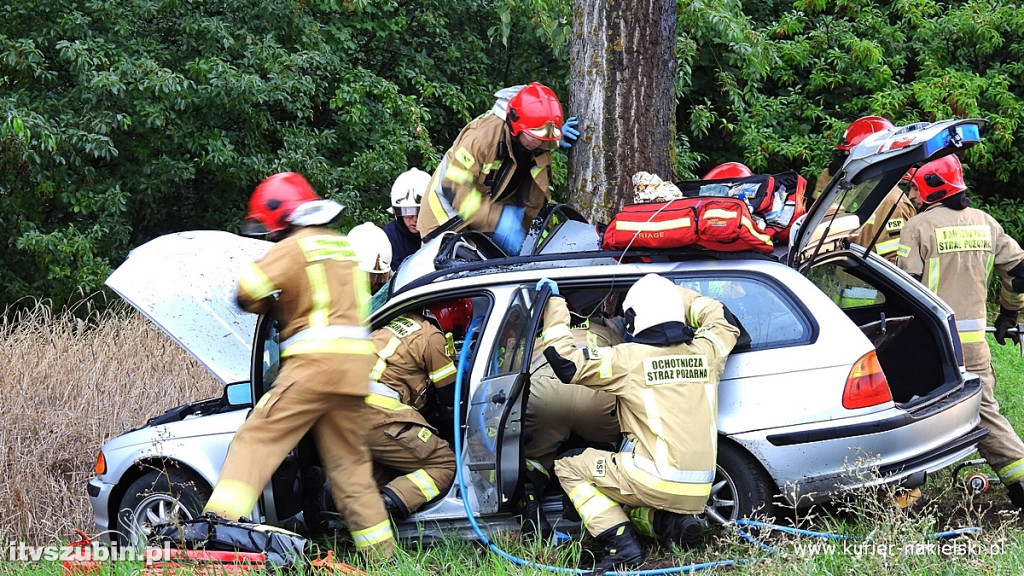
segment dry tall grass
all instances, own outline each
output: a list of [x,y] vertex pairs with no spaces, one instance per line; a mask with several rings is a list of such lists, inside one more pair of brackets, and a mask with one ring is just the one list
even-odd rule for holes
[[99,447],[107,440],[178,404],[220,394],[219,382],[148,320],[133,311],[110,311],[94,316],[94,322],[85,322],[68,313],[55,316],[44,304],[14,319],[0,320],[0,391],[0,451],[5,479],[0,484],[0,535],[40,545],[66,540],[74,528],[95,531],[86,489]]

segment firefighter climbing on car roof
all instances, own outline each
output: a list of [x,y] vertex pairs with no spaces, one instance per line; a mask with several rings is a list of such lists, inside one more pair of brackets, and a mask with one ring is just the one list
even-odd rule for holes
[[388,512],[396,520],[405,519],[428,501],[447,493],[455,475],[455,456],[453,450],[421,413],[432,390],[443,407],[454,408],[453,385],[457,372],[447,343],[464,334],[472,318],[472,302],[466,298],[426,307],[422,314],[408,313],[396,318],[371,334],[378,354],[370,376],[370,393],[365,402],[372,408],[366,418],[367,440],[375,465],[375,473]]
[[985,336],[987,287],[994,267],[1001,281],[999,296],[1000,311],[995,321],[995,338],[1001,346],[1008,339],[1019,344],[1019,335],[1016,331],[1019,313],[1024,304],[1024,251],[993,217],[981,210],[969,207],[961,163],[957,156],[949,155],[925,164],[913,171],[910,177],[910,197],[922,210],[907,222],[900,235],[897,264],[949,304],[954,310],[966,368],[982,378],[981,427],[988,428],[989,434],[981,439],[978,446],[979,451],[1007,488],[1010,502],[1024,510],[1024,445],[1000,410],[994,394],[996,379],[991,363],[991,353]]
[[568,309],[552,279],[541,279],[537,288],[550,287],[553,295],[544,310],[543,352],[561,381],[607,391],[617,397],[620,427],[627,442],[618,452],[590,449],[554,460],[555,473],[588,531],[604,545],[605,553],[594,570],[629,569],[641,564],[645,556],[635,530],[671,545],[692,546],[700,540],[702,528],[695,515],[703,512],[712,487],[716,464],[717,386],[727,358],[741,331],[728,321],[723,304],[650,273],[631,286],[623,302],[627,341],[614,346],[578,349],[570,330]]
[[311,431],[328,478],[334,503],[350,530],[357,550],[371,557],[391,557],[394,549],[393,533],[383,502],[373,481],[370,454],[365,443],[364,416],[370,412],[363,399],[368,395],[367,377],[373,364],[375,350],[364,323],[370,298],[367,277],[358,267],[355,254],[346,237],[324,227],[342,211],[340,204],[320,198],[301,174],[286,172],[273,175],[260,183],[252,194],[243,232],[249,235],[265,235],[278,242],[238,279],[237,304],[248,312],[271,315],[280,325],[282,366],[271,388],[258,402],[234,436],[214,490],[204,510],[233,521],[251,514],[259,495],[279,465],[306,433]]
[[496,244],[507,254],[518,254],[530,224],[550,198],[551,168],[551,150],[560,146],[568,147],[579,135],[575,116],[564,121],[561,104],[552,89],[536,81],[525,86],[509,99],[504,117],[493,110],[478,117],[463,128],[435,171],[422,201],[418,224],[421,236],[427,241],[439,230],[473,230],[489,233]]

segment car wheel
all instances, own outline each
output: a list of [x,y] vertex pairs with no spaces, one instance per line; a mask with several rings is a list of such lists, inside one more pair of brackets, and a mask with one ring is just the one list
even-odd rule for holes
[[117,539],[120,544],[133,546],[147,541],[154,525],[192,519],[199,516],[211,493],[210,487],[195,474],[175,468],[147,472],[130,485],[121,500],[117,515]]
[[743,450],[729,443],[719,443],[715,478],[707,505],[707,515],[715,522],[729,522],[745,518],[773,518],[777,515],[773,501],[776,491],[775,485],[762,466],[756,460]]

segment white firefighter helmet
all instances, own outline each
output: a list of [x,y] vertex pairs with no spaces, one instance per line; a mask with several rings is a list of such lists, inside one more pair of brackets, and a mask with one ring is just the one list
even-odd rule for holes
[[387,274],[391,272],[392,248],[390,241],[385,232],[371,221],[355,226],[347,235],[350,244],[355,252],[359,267],[367,273],[380,274]]
[[670,322],[686,323],[686,313],[684,301],[679,289],[672,281],[655,274],[646,274],[628,290],[622,305],[626,321],[626,330],[634,336],[653,326]]
[[432,179],[430,174],[418,168],[411,168],[398,176],[391,187],[391,206],[387,211],[397,216],[410,216],[418,214],[422,197]]

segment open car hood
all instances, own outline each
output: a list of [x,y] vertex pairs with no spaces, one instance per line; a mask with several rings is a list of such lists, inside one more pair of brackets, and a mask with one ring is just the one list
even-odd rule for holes
[[252,345],[258,315],[240,310],[235,301],[237,280],[244,267],[264,256],[272,243],[218,231],[190,231],[161,236],[132,250],[124,262],[106,280],[107,285],[158,326],[225,384],[249,380]]
[[984,119],[956,119],[930,123],[918,123],[872,134],[853,149],[839,173],[833,178],[804,216],[793,234],[789,254],[789,264],[799,269],[805,267],[817,253],[830,250],[834,243],[849,236],[867,220],[909,168],[968,148],[980,142],[979,131]]

